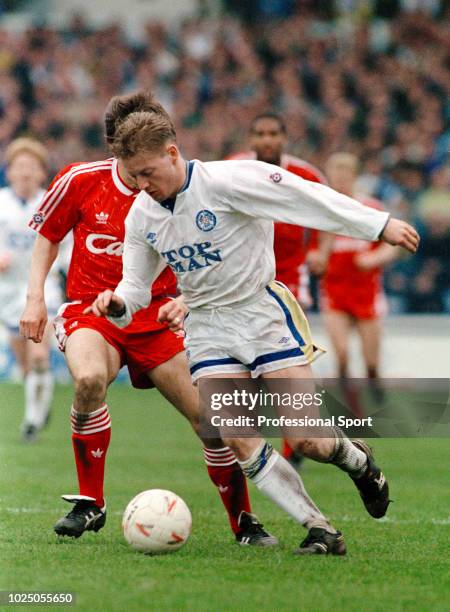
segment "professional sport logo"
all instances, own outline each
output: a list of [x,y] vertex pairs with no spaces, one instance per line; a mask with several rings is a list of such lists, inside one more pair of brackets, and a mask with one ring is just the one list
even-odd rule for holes
[[146,237],[147,241],[151,244],[154,244],[156,241],[156,233],[152,232],[149,232]]
[[199,211],[196,217],[196,223],[198,228],[203,231],[206,232],[213,230],[217,223],[217,219],[214,213],[206,209],[202,209],[204,210]]
[[281,182],[282,178],[282,175],[278,172],[274,172],[276,173],[271,174],[269,178],[275,183],[277,183]]
[[43,223],[45,219],[45,215],[43,212],[39,211],[33,215],[33,219],[34,223],[38,224],[42,224]]

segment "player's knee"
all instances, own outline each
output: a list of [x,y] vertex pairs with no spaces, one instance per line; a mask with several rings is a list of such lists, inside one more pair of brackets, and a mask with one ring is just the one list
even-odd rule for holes
[[106,376],[101,373],[94,373],[84,373],[74,378],[75,392],[77,403],[82,406],[89,406],[103,401],[105,397],[107,385]]
[[49,368],[49,360],[47,354],[37,354],[30,359],[29,364],[29,369],[38,372],[46,372]]

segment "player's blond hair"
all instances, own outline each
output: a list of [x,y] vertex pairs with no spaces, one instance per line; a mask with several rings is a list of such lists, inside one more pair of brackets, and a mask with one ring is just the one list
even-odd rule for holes
[[325,166],[327,171],[332,166],[337,166],[349,168],[357,175],[359,168],[359,161],[356,155],[348,152],[336,152],[329,157],[327,161]]
[[7,148],[6,147],[5,156],[6,164],[9,166],[18,154],[27,153],[34,156],[41,164],[44,170],[48,170],[48,153],[46,147],[41,142],[29,137],[20,137],[11,142]]
[[122,159],[133,157],[138,153],[159,151],[165,145],[169,142],[176,143],[176,133],[172,122],[166,111],[162,112],[152,112],[134,112],[127,116],[119,125],[114,138],[112,149],[115,156]]

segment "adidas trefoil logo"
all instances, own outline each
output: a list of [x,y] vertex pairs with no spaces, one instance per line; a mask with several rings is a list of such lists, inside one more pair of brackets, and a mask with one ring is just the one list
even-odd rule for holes
[[102,210],[100,213],[96,213],[95,216],[98,224],[106,224],[109,216],[109,214],[105,213]]
[[219,488],[218,486],[220,492],[223,493],[227,491],[228,489],[228,487],[226,486],[222,486],[224,485],[219,484]]
[[96,450],[92,450],[91,453],[95,458],[101,458],[104,453],[104,451],[99,448]]

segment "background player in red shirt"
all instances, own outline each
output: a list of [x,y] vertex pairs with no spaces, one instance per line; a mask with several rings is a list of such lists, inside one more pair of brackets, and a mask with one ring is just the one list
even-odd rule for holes
[[[285,223],[275,222],[274,227],[274,250],[276,266],[276,278],[289,288],[304,309],[310,308],[312,304],[310,289],[310,270],[316,274],[321,274],[326,266],[333,237],[326,233]],[[286,153],[287,137],[286,125],[280,116],[274,113],[266,112],[255,117],[251,123],[249,140],[250,150],[230,156],[231,159],[255,159],[280,166],[306,180],[327,184],[325,176],[314,166],[304,160]],[[290,448],[288,441],[283,440],[282,455],[298,468],[302,459],[301,455]]]
[[[399,256],[397,248],[382,242],[372,243],[336,235],[333,245],[326,272],[321,281],[321,307],[323,311],[325,324],[336,355],[340,377],[345,380],[348,375],[349,339],[352,328],[355,327],[361,339],[363,355],[368,377],[375,391],[378,387],[381,328],[381,320],[387,309],[382,283],[382,267]],[[334,153],[327,162],[326,171],[330,186],[370,207],[383,209],[382,203],[375,199],[355,192],[355,183],[358,172],[358,160],[354,155],[347,153]]]
[[[156,387],[190,422],[194,429],[198,430],[199,406],[198,393],[191,382],[182,339],[157,320],[159,310],[176,292],[175,277],[169,268],[164,268],[152,287],[153,300],[149,307],[136,313],[131,324],[122,331],[106,320],[84,312],[101,290],[115,288],[122,276],[122,256],[126,217],[138,192],[117,161],[113,158],[96,162],[71,164],[55,177],[29,225],[38,232],[29,282],[27,306],[22,317],[21,328],[22,334],[36,342],[41,342],[47,318],[47,313],[43,295],[44,282],[62,239],[73,229],[74,248],[67,280],[67,296],[71,301],[61,307],[54,323],[57,337],[74,381],[75,394],[71,412],[72,438],[79,484],[79,495],[63,495],[64,500],[75,504],[74,509],[54,526],[57,534],[78,537],[86,530],[98,531],[105,524],[106,516],[103,488],[105,461],[110,439],[111,425],[108,407],[105,401],[107,387],[116,377],[121,367],[127,365],[133,385],[138,388]],[[238,543],[268,545],[276,543],[276,539],[265,532],[250,511],[246,481],[233,453],[219,440],[207,440],[204,451],[209,475],[219,491]],[[145,110],[157,113],[166,112],[149,95],[137,94],[112,99],[105,119],[107,139],[112,140],[117,125],[131,112]],[[170,318],[182,317],[184,309],[175,305]]]
[[[276,265],[276,279],[284,283],[295,296],[305,310],[312,305],[308,264],[314,273],[321,273],[325,267],[329,252],[332,238],[325,233],[289,224],[275,222],[274,227],[274,249]],[[304,160],[286,153],[287,135],[286,127],[281,117],[274,113],[267,112],[256,116],[251,123],[249,142],[251,150],[230,156],[231,159],[255,159],[280,166],[304,179],[320,183],[327,183],[324,175],[315,167]]]

